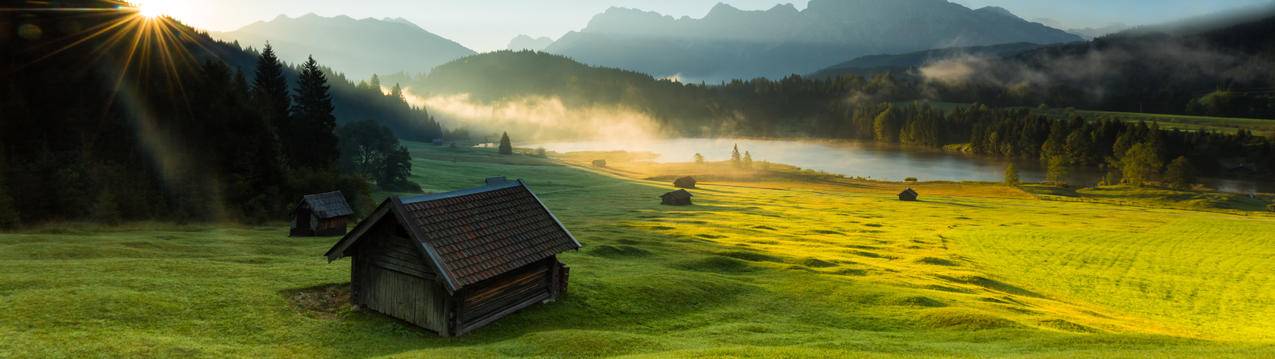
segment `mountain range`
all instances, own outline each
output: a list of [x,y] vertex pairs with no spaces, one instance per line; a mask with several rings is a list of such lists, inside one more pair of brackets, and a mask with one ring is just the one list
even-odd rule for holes
[[1022,42],[1049,44],[1082,41],[1080,36],[1019,18],[1003,8],[987,7],[975,10],[944,0],[811,0],[805,9],[799,10],[791,4],[779,5],[768,10],[746,11],[724,4],[715,5],[703,18],[676,18],[657,13],[625,8],[611,8],[596,16],[582,30],[570,32],[546,48],[547,52],[564,55],[588,64],[632,69],[660,77],[671,76],[687,81],[721,81],[740,78],[766,77],[775,78],[794,73],[807,73],[863,55],[908,52],[937,48],[978,46]]
[[293,63],[303,62],[309,56],[356,79],[369,77],[373,74],[382,74],[399,72],[426,73],[435,66],[459,58],[476,53],[453,41],[431,33],[407,20],[400,18],[374,19],[355,19],[347,16],[325,17],[312,14],[294,18],[281,15],[270,21],[259,21],[233,31],[209,34],[223,41],[236,41],[245,46],[260,48],[269,42],[283,60]]
[[511,40],[506,49],[515,51],[526,50],[539,51],[543,50],[553,43],[555,41],[548,37],[533,37],[523,34],[525,35],[519,35]]

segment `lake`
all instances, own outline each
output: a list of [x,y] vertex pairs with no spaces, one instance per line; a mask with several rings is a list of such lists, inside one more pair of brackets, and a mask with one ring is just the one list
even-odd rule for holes
[[[809,141],[734,139],[702,139],[682,138],[624,143],[592,141],[568,142],[554,142],[532,145],[527,147],[541,147],[554,152],[613,151],[647,152],[656,154],[656,162],[692,162],[694,153],[700,153],[709,161],[729,160],[733,144],[738,144],[741,152],[749,151],[755,161],[766,161],[848,176],[891,181],[901,181],[911,176],[921,181],[975,181],[998,182],[1003,181],[1003,173],[1008,161],[972,155],[931,150],[904,148],[897,146],[839,141]],[[1236,193],[1275,192],[1275,184],[1249,180],[1204,179],[1205,184],[1223,191]],[[1042,181],[1045,176],[1043,168],[1034,161],[1015,161],[1021,180],[1031,182]],[[1070,182],[1076,185],[1092,186],[1099,180],[1101,174],[1085,171],[1076,171]]]

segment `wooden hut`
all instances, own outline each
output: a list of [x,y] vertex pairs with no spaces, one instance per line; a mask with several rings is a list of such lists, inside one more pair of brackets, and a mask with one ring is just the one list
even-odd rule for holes
[[679,190],[667,193],[661,196],[663,205],[684,206],[692,205],[691,199],[693,195],[684,189],[679,189]]
[[290,226],[290,236],[296,237],[313,236],[340,236],[346,234],[348,220],[354,213],[352,209],[340,191],[306,195],[293,211]]
[[918,201],[918,193],[914,190],[912,188],[908,187],[897,196],[899,196],[899,200],[904,201]]
[[454,192],[388,199],[325,254],[329,261],[351,256],[351,297],[354,304],[434,331],[443,336],[458,336],[468,333],[529,306],[558,299],[566,290],[568,270],[555,256],[561,252],[580,249],[580,244],[520,179]]
[[693,177],[688,176],[684,176],[675,179],[673,183],[674,187],[678,188],[689,189],[695,189],[697,182]]
[[607,161],[605,160],[593,160],[592,162],[592,166],[598,168],[606,168],[607,166]]

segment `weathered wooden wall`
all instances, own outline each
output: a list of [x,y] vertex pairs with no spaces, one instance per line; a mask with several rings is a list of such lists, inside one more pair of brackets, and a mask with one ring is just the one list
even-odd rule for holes
[[352,286],[355,303],[370,309],[417,325],[447,335],[448,327],[446,314],[448,295],[437,280],[433,270],[410,241],[387,231],[380,231],[375,235],[360,243],[357,254],[352,261]]
[[471,331],[522,308],[554,297],[554,266],[557,262],[555,257],[542,261],[533,263],[516,270],[477,284],[467,289],[461,296],[459,313],[461,333]]

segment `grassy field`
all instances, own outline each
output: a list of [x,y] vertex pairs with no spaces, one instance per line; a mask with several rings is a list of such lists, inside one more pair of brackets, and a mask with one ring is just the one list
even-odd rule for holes
[[592,357],[596,356],[893,357],[1022,357],[1275,356],[1275,215],[1254,211],[1211,212],[1164,208],[1145,198],[1120,205],[1102,201],[1061,201],[997,185],[962,183],[918,183],[922,202],[899,202],[894,197],[902,184],[846,181],[820,177],[760,176],[728,171],[707,171],[692,208],[658,206],[658,195],[670,190],[664,178],[696,170],[692,165],[661,167],[615,156],[607,169],[584,168],[581,155],[552,159],[496,155],[493,151],[412,145],[416,180],[431,192],[477,186],[488,176],[523,178],[585,246],[562,257],[572,269],[569,295],[560,302],[533,307],[463,338],[441,338],[377,314],[352,310],[340,297],[348,278],[349,260],[328,264],[321,256],[335,238],[289,239],[284,224],[262,227],[133,224],[111,229],[87,225],[55,225],[0,235],[0,349],[0,357],[219,357],[223,356],[328,357]]

